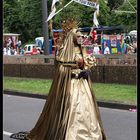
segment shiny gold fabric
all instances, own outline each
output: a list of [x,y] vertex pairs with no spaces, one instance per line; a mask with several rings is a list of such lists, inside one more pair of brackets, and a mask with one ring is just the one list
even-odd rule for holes
[[[34,128],[30,132],[27,137],[28,139],[33,140],[106,140],[98,108],[94,94],[92,93],[91,86],[90,77],[88,80],[81,78],[79,79],[71,78],[71,73],[79,73],[80,69],[76,66],[67,66],[57,63],[56,68],[55,76],[48,96],[48,100],[45,104],[42,112]],[[79,57],[83,57],[80,53],[80,50],[74,45],[73,39],[76,33],[75,29],[69,32],[66,37],[63,44],[59,48],[56,55],[56,61],[63,61],[68,62],[73,61],[77,61]],[[86,60],[84,69],[90,68],[93,64],[91,59],[84,53],[84,58]]]
[[72,79],[71,82],[70,101],[71,105],[70,106],[70,113],[68,125],[66,133],[66,140],[102,140],[102,136],[101,131],[99,124],[97,120],[96,111],[93,102],[91,92],[89,86],[89,85],[86,79],[81,78],[79,79]]

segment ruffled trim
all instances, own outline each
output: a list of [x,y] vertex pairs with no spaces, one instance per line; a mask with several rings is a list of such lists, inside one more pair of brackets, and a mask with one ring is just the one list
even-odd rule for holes
[[84,69],[89,69],[94,66],[96,66],[96,60],[95,56],[87,55],[88,56],[84,57],[84,63],[85,61]]

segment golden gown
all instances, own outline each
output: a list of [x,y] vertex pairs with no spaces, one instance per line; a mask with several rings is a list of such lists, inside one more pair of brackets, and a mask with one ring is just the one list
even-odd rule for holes
[[[51,88],[49,92],[48,99],[44,106],[43,110],[35,126],[29,133],[27,136],[28,140],[106,140],[106,136],[105,136],[101,120],[99,111],[95,97],[92,91],[91,86],[90,78],[86,79],[82,77],[80,78],[70,76],[73,74],[77,75],[79,73],[84,70],[90,69],[93,65],[93,59],[89,56],[84,51],[82,56],[80,49],[74,44],[73,40],[76,34],[76,30],[72,29],[67,35],[63,44],[59,48],[56,55],[56,67],[55,76]],[[83,70],[82,70],[77,66],[71,62],[76,62],[79,58],[83,58],[85,63]]]

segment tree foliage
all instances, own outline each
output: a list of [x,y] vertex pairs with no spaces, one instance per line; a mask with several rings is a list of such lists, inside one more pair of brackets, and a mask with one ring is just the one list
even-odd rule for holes
[[42,16],[41,1],[39,0],[34,0],[36,1],[30,0],[4,0],[4,32],[18,33],[21,34],[22,40],[25,41],[31,40],[35,38],[36,36],[40,36],[42,33]]
[[[93,16],[95,9],[95,8],[88,7],[83,5],[81,5],[75,2],[72,2],[69,6],[65,8],[58,14],[53,18],[53,24],[55,28],[60,28],[61,26],[61,22],[66,18],[71,18],[75,19],[79,22],[79,26],[81,27],[85,27],[92,26],[93,24]],[[99,21],[100,24],[103,25],[108,25],[109,9],[109,8],[105,2],[104,0],[101,0],[99,1],[100,5],[100,13],[98,17]],[[69,2],[71,1],[69,0],[65,0],[65,1],[63,0],[62,3],[63,4],[57,4],[57,9],[59,9],[63,7],[63,6]]]
[[[4,0],[3,3],[4,26],[3,31],[6,32],[17,33],[21,34],[22,40],[26,42],[33,39],[38,36],[42,36],[42,0]],[[126,27],[128,31],[132,29],[136,29],[136,14],[124,13],[116,13],[111,10],[113,9],[118,10],[122,10],[131,11],[133,10],[129,3],[125,0],[107,0],[109,1],[103,0],[98,0],[98,1],[100,5],[100,10],[98,18],[99,24],[104,26],[108,25],[112,26],[113,25],[122,25]],[[72,2],[69,6],[65,8],[58,14],[53,18],[53,28],[58,29],[62,28],[61,27],[62,20],[67,17],[77,19],[80,27],[85,27],[94,25],[93,24],[93,14],[95,10],[94,8],[87,7],[79,4],[75,2]],[[60,4],[58,1],[56,4],[57,11],[61,8],[71,0],[60,0]],[[48,13],[50,13],[51,9],[52,0],[48,0]],[[137,7],[136,2],[136,0],[129,0],[132,5],[136,8]]]
[[108,6],[109,6],[111,10],[118,8],[125,0],[108,0]]
[[[128,32],[129,31],[137,28],[136,25],[136,20],[137,16],[136,13],[129,13],[129,11],[132,12],[130,11],[134,11],[133,7],[135,8],[137,7],[136,2],[136,0],[129,0],[129,3],[127,0],[125,1],[115,10],[119,11],[116,13],[113,11],[111,11],[110,20],[110,25],[120,25],[124,26],[126,32]],[[128,11],[128,13],[126,12],[118,12],[121,11]],[[131,3],[132,5],[132,6],[130,5]],[[112,17],[114,18],[111,18]]]

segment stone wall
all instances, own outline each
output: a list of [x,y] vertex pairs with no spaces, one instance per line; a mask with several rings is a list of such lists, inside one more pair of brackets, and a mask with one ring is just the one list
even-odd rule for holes
[[[137,61],[137,55],[135,54],[131,55],[119,54],[111,54],[107,55],[102,54],[98,55],[93,55],[95,56],[97,61],[97,65],[135,65],[136,67]],[[54,62],[54,55],[47,55],[49,56],[42,55],[38,55],[24,56],[20,56],[16,55],[18,56],[3,56],[3,63],[6,64],[44,64],[48,63],[46,64],[52,64],[53,66]]]

